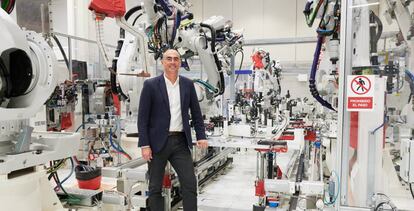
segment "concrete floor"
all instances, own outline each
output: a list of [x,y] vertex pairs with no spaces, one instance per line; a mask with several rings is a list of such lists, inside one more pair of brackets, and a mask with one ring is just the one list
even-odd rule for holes
[[239,152],[233,155],[233,164],[231,168],[226,171],[204,187],[199,194],[198,199],[199,211],[235,211],[252,210],[253,204],[257,202],[257,197],[255,197],[255,192],[254,183],[256,176],[256,152],[252,150],[245,151]]

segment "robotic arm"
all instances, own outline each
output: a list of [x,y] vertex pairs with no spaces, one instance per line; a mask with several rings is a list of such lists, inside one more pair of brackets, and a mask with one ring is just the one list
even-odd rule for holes
[[[224,73],[229,70],[228,60],[230,56],[235,54],[235,52],[241,49],[242,39],[243,39],[241,35],[230,31],[231,27],[231,23],[220,16],[213,16],[202,23],[196,24],[192,24],[186,28],[179,31],[179,37],[176,46],[186,50],[186,55],[190,52],[193,54],[198,55],[203,65],[203,70],[205,70],[207,75],[207,81],[195,80],[196,84],[206,89],[210,95],[206,95],[207,99],[212,99],[214,97],[224,93]],[[210,36],[207,35],[208,32]]]
[[[206,72],[207,76],[207,81],[195,80],[199,99],[205,98],[200,93],[200,89],[208,90],[206,93],[207,100],[224,93],[224,72],[229,70],[229,58],[238,50],[240,50],[243,40],[242,35],[231,31],[232,23],[221,16],[213,16],[201,23],[191,23],[193,14],[188,11],[185,1],[180,4],[174,1],[162,0],[145,0],[143,7],[147,15],[147,23],[150,25],[146,29],[150,41],[149,45],[154,54],[156,59],[159,57],[164,49],[173,47],[181,49],[186,52],[183,56],[184,60],[194,55],[198,55]],[[158,8],[156,13],[153,8]]]
[[[387,0],[388,8],[386,12],[390,17],[395,18],[397,22],[403,38],[406,43],[408,48],[408,52],[406,64],[407,64],[408,70],[405,70],[406,81],[409,83],[410,90],[411,92],[410,96],[409,103],[404,107],[403,112],[408,117],[414,112],[414,96],[413,98],[414,92],[414,78],[413,74],[414,66],[414,57],[413,59],[414,51],[414,42],[413,38],[414,34],[414,20],[411,14],[409,7],[411,1],[403,1]],[[408,118],[407,123],[408,127],[414,128],[414,123],[413,118]]]
[[42,164],[50,161],[72,156],[76,153],[79,142],[79,134],[64,134],[58,135],[50,133],[32,133],[33,128],[29,127],[29,118],[38,112],[54,90],[58,82],[63,82],[65,75],[64,68],[59,67],[53,51],[42,36],[32,31],[23,31],[12,19],[7,13],[0,9],[0,27],[3,31],[0,35],[0,114],[1,118],[0,125],[0,165],[0,174],[6,174],[16,170]]
[[[112,1],[113,4],[119,4],[117,12],[112,11],[108,5],[107,8],[97,6],[105,2],[101,0],[93,0],[89,8],[94,10],[96,14],[103,14],[110,17],[115,16],[119,25],[141,41],[139,48],[139,53],[141,56],[141,61],[145,66],[144,71],[150,66],[146,57],[147,53],[153,53],[155,59],[159,58],[165,49],[174,47],[183,49],[186,52],[184,57],[189,56],[198,55],[208,76],[207,81],[197,80],[195,82],[209,91],[208,100],[214,97],[224,93],[224,75],[223,73],[228,66],[230,56],[241,48],[242,40],[242,35],[231,31],[231,23],[220,16],[214,16],[201,23],[191,23],[193,15],[189,12],[186,7],[174,1],[162,0],[145,0],[139,8],[146,15],[145,28],[140,30],[123,20],[122,16],[125,12],[124,7],[125,3],[122,1]],[[141,30],[145,30],[145,37],[141,36],[144,34]],[[141,43],[148,43],[148,52],[146,48],[147,45]]]
[[0,35],[1,42],[0,47],[1,56],[0,61],[0,114],[3,120],[8,120],[25,119],[30,117],[37,112],[53,91],[59,78],[64,73],[58,71],[56,59],[52,50],[46,43],[42,37],[36,33],[31,31],[22,31],[4,11],[0,9],[0,27],[4,30]]

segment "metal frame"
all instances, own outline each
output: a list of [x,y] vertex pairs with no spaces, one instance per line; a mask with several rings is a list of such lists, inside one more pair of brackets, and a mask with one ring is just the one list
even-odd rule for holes
[[350,137],[350,113],[346,110],[347,94],[347,79],[348,75],[351,75],[353,59],[352,60],[353,26],[352,20],[353,16],[353,8],[354,1],[341,0],[341,12],[342,16],[341,21],[341,28],[340,63],[339,87],[338,104],[338,132],[337,141],[340,143],[336,145],[337,157],[335,168],[335,171],[339,173],[340,177],[340,190],[339,197],[335,204],[335,210],[341,210],[339,211],[347,210],[351,211],[358,210],[364,211],[365,210],[371,210],[370,208],[362,207],[354,207],[348,206],[348,183],[349,161]]
[[316,43],[317,39],[317,37],[286,37],[288,38],[284,38],[264,39],[255,39],[245,40],[244,42],[244,46],[250,46],[269,45],[276,45],[295,44],[312,43]]
[[347,84],[346,82],[347,76],[351,74],[352,66],[352,22],[353,8],[352,10],[353,1],[341,0],[341,12],[342,16],[341,21],[341,33],[340,38],[341,42],[340,49],[340,73],[339,77],[338,114],[338,131],[337,142],[341,142],[335,146],[337,146],[337,157],[335,170],[340,174],[340,192],[337,200],[335,204],[336,210],[345,210],[346,206],[341,208],[342,204],[347,204],[348,200],[347,195],[347,182],[349,168],[348,167],[348,163],[350,140],[350,136],[349,132],[350,128],[350,118],[349,114],[346,110]]
[[[75,40],[90,43],[98,45],[97,41],[92,40],[79,37],[62,33],[58,32],[53,32],[53,34],[59,36],[67,38],[68,51],[69,73],[71,81],[72,79],[72,56],[72,40]],[[116,49],[116,46],[108,44],[105,44],[107,47]],[[102,61],[100,53],[98,54],[99,60],[99,64],[100,66]]]

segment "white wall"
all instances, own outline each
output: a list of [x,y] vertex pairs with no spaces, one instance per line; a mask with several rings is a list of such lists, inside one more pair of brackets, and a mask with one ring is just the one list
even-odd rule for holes
[[[281,38],[311,37],[316,36],[315,28],[308,28],[305,23],[305,19],[302,12],[306,1],[302,0],[210,0],[189,0],[193,5],[192,10],[195,15],[196,21],[202,21],[213,15],[221,15],[228,19],[233,20],[233,29],[244,29],[244,36],[246,40],[258,39]],[[281,60],[282,63],[308,63],[312,60],[315,44],[296,44],[291,45],[279,45],[259,46],[269,52],[272,58]],[[244,47],[246,56],[249,57],[254,47]],[[249,63],[250,59],[244,62]]]

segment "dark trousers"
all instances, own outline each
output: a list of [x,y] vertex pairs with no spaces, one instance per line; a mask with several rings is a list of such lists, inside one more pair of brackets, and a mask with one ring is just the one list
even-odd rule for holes
[[184,211],[197,211],[197,183],[194,170],[193,162],[190,151],[186,143],[186,139],[184,135],[173,136],[169,136],[165,147],[159,153],[153,153],[153,158],[149,163],[149,205],[151,211],[164,211],[164,200],[161,194],[162,192],[162,184],[167,162],[168,160],[176,172],[177,172],[180,184],[183,202]]

